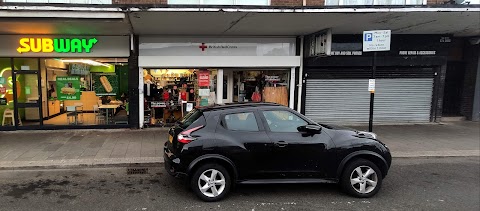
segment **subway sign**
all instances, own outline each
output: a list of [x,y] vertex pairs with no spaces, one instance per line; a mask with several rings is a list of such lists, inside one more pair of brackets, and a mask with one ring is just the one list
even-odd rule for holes
[[34,38],[20,38],[19,41],[19,46],[17,49],[18,53],[22,54],[23,53],[90,53],[92,49],[98,41],[96,38]]

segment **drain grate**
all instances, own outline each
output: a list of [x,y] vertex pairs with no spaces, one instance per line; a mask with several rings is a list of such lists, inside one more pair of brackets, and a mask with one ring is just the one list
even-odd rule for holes
[[138,174],[148,174],[148,168],[127,168],[127,175]]

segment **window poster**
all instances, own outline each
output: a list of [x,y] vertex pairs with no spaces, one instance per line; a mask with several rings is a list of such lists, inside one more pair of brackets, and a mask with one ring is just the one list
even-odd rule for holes
[[78,76],[57,76],[56,79],[57,92],[57,96],[59,100],[80,100],[80,94],[81,96],[80,87],[80,77]]

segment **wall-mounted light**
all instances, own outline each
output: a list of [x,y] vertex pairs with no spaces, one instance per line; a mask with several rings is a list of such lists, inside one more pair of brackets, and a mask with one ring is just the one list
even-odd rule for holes
[[99,62],[91,60],[81,59],[72,59],[70,60],[61,60],[62,62],[67,63],[81,63],[90,65],[95,66],[101,66],[108,67],[112,66],[110,64],[106,64]]

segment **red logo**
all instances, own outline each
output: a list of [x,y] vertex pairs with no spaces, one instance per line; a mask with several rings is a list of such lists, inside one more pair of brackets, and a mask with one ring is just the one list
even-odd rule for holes
[[0,94],[6,94],[6,87],[0,87]]
[[209,47],[204,44],[206,43],[202,43],[199,47],[201,50],[202,48],[202,52],[205,51],[206,47],[207,48]]

